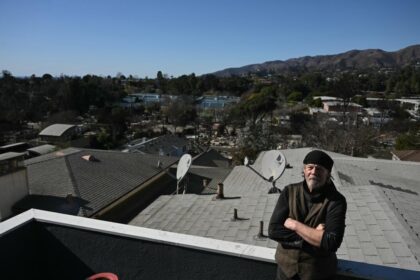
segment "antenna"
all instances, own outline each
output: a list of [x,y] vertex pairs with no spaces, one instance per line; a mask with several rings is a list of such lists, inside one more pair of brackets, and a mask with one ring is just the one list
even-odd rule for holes
[[[192,159],[191,155],[187,154],[184,154],[180,159],[178,163],[176,175],[177,181],[177,195],[179,192],[179,185],[180,181],[184,178],[187,173],[192,161]],[[184,190],[185,192],[185,187]]]
[[275,182],[282,174],[283,173],[286,166],[286,160],[284,156],[280,151],[276,150],[270,150],[265,153],[262,159],[262,175],[270,182]]
[[250,165],[247,156],[244,160],[244,165],[249,168],[258,175],[265,180],[272,183],[275,188],[275,182],[280,178],[284,171],[287,165],[285,156],[281,152],[277,150],[271,150],[265,152],[262,159],[261,168],[261,173],[256,170]]

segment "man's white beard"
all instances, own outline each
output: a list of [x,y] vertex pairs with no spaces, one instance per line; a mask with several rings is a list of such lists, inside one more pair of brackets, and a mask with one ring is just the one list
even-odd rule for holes
[[316,179],[308,179],[306,182],[309,189],[312,191],[320,189],[325,183],[326,182],[321,182],[320,180]]

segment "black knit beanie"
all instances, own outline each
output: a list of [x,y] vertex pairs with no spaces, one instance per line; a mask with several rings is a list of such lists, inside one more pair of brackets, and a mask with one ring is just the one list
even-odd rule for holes
[[304,164],[315,164],[320,165],[324,167],[331,172],[332,167],[334,162],[330,156],[324,152],[319,150],[313,150],[306,155],[303,161]]

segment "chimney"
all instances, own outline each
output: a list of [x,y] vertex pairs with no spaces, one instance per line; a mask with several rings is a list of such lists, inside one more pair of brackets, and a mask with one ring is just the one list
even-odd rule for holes
[[219,183],[218,182],[217,187],[216,199],[224,199],[224,196],[223,183]]

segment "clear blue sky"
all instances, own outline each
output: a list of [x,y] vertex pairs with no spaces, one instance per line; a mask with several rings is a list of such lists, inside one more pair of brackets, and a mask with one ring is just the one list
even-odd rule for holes
[[379,48],[388,51],[395,51],[410,45],[420,44],[420,1],[414,0],[258,0],[251,1],[245,0],[113,0],[0,0],[0,70],[8,70],[16,76],[42,75],[47,72],[53,75],[81,75],[89,74],[114,76],[119,72],[128,75],[154,78],[159,70],[171,76],[194,73],[199,75],[227,68],[274,60],[284,60],[297,57],[340,53],[353,49]]

